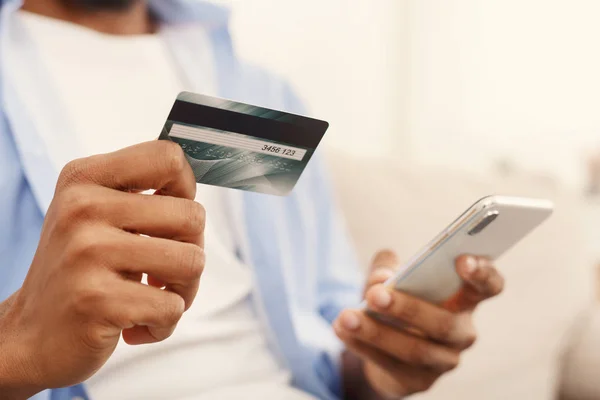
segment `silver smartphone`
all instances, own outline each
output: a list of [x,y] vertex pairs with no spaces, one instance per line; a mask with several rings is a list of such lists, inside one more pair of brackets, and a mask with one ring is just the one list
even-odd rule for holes
[[455,270],[455,261],[458,256],[467,254],[486,257],[493,261],[497,259],[537,227],[553,213],[553,203],[547,200],[499,196],[488,196],[476,202],[402,267],[396,275],[388,280],[385,285],[438,305],[448,299],[460,289],[463,282]]

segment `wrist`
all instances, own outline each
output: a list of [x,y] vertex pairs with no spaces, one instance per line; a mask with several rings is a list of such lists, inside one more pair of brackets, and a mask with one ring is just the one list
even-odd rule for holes
[[10,309],[16,295],[14,295],[0,304],[0,392],[2,395],[2,399],[11,400],[15,400],[28,399],[42,390],[37,389],[33,383],[29,382],[28,363],[24,361],[24,352],[20,351],[21,346],[12,338],[10,326],[12,317]]

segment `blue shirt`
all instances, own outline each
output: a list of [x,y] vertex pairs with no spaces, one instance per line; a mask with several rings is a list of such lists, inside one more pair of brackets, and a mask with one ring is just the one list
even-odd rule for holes
[[[243,193],[242,225],[245,229],[245,261],[252,266],[257,283],[255,293],[260,315],[270,328],[271,348],[293,373],[293,385],[322,399],[338,399],[341,390],[339,356],[342,346],[335,336],[330,325],[342,308],[358,304],[361,282],[351,246],[331,197],[331,189],[319,158],[314,157],[291,195],[285,198],[249,193]],[[7,26],[11,14],[21,6],[20,0],[0,0],[0,282],[0,300],[4,300],[21,286],[35,252],[44,216],[52,198],[58,172],[53,167],[45,148],[10,82],[3,80],[6,60]],[[304,109],[287,84],[258,69],[242,63],[236,58],[228,30],[228,11],[205,2],[186,0],[150,0],[152,9],[163,23],[175,26],[189,22],[204,24],[209,29],[218,78],[219,95],[226,98],[304,114]],[[194,67],[197,42],[194,36],[184,30],[174,30],[165,37],[175,59],[191,82],[201,82]],[[57,389],[39,394],[36,399],[67,400],[78,396],[86,398],[83,384],[73,388]],[[47,107],[55,107],[51,88],[39,82],[39,93]],[[32,62],[31,68],[43,68],[40,63]],[[66,140],[65,145],[74,145],[75,141]],[[56,132],[57,140],[61,140],[61,132]]]

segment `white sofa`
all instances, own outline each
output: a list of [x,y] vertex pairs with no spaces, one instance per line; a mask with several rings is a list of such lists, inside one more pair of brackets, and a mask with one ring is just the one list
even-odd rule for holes
[[[475,314],[479,337],[477,344],[463,356],[460,367],[441,379],[429,392],[413,397],[417,399],[505,400],[510,399],[544,400],[556,398],[560,386],[568,391],[568,397],[575,399],[600,398],[600,379],[596,382],[594,376],[600,377],[600,338],[588,333],[582,340],[582,323],[595,305],[594,292],[595,280],[592,266],[583,249],[584,241],[580,215],[581,203],[577,195],[561,189],[551,181],[540,178],[488,178],[445,169],[430,169],[414,165],[404,165],[402,161],[362,159],[329,151],[328,158],[340,205],[345,213],[362,265],[367,266],[370,258],[380,248],[393,248],[403,258],[408,258],[477,199],[489,194],[500,194],[551,198],[556,203],[556,210],[552,218],[499,261],[498,266],[506,278],[506,290],[501,296],[482,305]],[[591,321],[600,337],[600,318]],[[563,361],[568,350],[570,365]]]

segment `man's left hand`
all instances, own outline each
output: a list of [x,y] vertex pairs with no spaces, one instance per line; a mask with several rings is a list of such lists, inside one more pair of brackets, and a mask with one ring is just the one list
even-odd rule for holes
[[[462,289],[444,304],[438,306],[403,293],[385,287],[381,284],[392,276],[398,261],[393,251],[382,251],[375,258],[365,291],[365,298],[371,310],[401,323],[406,328],[396,328],[370,317],[363,310],[344,310],[333,325],[336,333],[346,345],[352,357],[360,359],[364,381],[376,398],[397,399],[410,394],[427,390],[441,375],[453,369],[458,365],[461,352],[468,348],[475,342],[476,334],[472,320],[472,313],[476,306],[484,300],[497,295],[503,290],[504,279],[485,258],[470,256],[463,256],[456,260],[456,270],[464,282]],[[353,398],[371,397],[358,395],[355,390]]]

